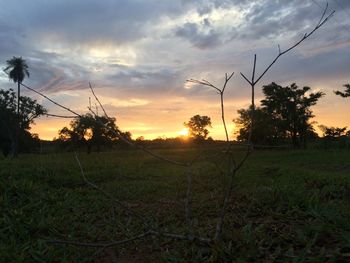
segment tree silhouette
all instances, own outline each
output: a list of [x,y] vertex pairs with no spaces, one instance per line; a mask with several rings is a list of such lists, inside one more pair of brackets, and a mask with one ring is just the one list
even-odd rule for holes
[[338,91],[334,91],[335,94],[345,98],[346,97],[350,97],[350,84],[344,84],[343,86],[346,88],[344,92]]
[[17,83],[17,110],[18,124],[16,130],[15,143],[13,151],[13,156],[17,155],[18,151],[19,131],[20,129],[19,125],[20,119],[20,87],[22,82],[26,76],[29,77],[28,65],[27,64],[25,60],[21,57],[16,57],[14,56],[13,58],[6,61],[7,66],[4,70],[8,75],[10,80],[11,80],[16,83]]
[[270,83],[272,84],[263,87],[263,92],[266,98],[261,101],[261,105],[266,108],[267,112],[271,115],[277,127],[287,132],[288,137],[291,137],[293,146],[295,147],[299,147],[301,142],[304,146],[305,145],[308,132],[310,129],[311,124],[308,122],[310,118],[314,117],[310,108],[317,103],[318,99],[325,95],[321,92],[311,93],[307,96],[307,94],[310,90],[310,87],[299,88],[294,82],[291,86],[284,87],[280,86],[275,83]]
[[29,77],[30,75],[28,70],[28,66],[25,60],[21,57],[16,57],[14,56],[13,58],[6,61],[7,66],[4,70],[8,75],[10,80],[11,80],[16,83],[17,83],[18,90],[17,95],[17,113],[19,116],[20,104],[20,85],[23,81],[26,76]]
[[328,127],[324,125],[320,125],[318,126],[323,133],[323,135],[324,137],[335,138],[343,136],[347,134],[347,127]]
[[[252,128],[251,142],[255,144],[262,144],[271,145],[279,143],[279,139],[283,138],[280,133],[282,132],[277,129],[270,114],[264,109],[266,108],[256,107],[254,111],[255,118],[255,122]],[[251,128],[251,122],[252,106],[247,109],[239,109],[238,111],[239,117],[233,120],[239,130],[236,132],[238,141],[248,141],[249,135]]]
[[185,122],[184,124],[189,130],[191,137],[195,138],[197,140],[205,140],[207,137],[209,133],[208,129],[206,129],[207,126],[211,127],[211,121],[210,117],[206,116],[194,115],[196,116],[191,117],[188,123]]
[[[251,140],[257,143],[275,144],[282,140],[291,139],[294,147],[306,146],[307,137],[313,137],[315,133],[309,120],[314,116],[310,108],[317,103],[318,99],[325,95],[321,92],[306,94],[310,91],[310,87],[299,88],[294,82],[291,86],[283,87],[273,82],[263,87],[263,92],[266,98],[261,101],[261,108],[257,108],[255,115],[256,123],[253,128],[256,134]],[[242,109],[238,111],[240,117],[233,121],[241,126],[238,137],[239,140],[247,140],[250,128],[249,116],[252,110],[251,108],[248,110]]]
[[[92,150],[92,146],[96,146],[97,151],[99,151],[101,145],[106,145],[118,140],[118,139],[115,133],[117,131],[117,127],[115,123],[116,119],[114,118],[108,118],[104,116],[99,116],[88,113],[77,117],[70,123],[70,129],[66,127],[62,128],[59,132],[59,139],[65,142],[71,142],[76,146],[83,145],[87,145],[87,151],[89,152]],[[122,134],[130,138],[132,134],[126,132]]]
[[16,141],[17,139],[12,130],[18,129],[18,138],[22,146],[27,145],[28,147],[33,136],[29,133],[30,125],[34,123],[34,119],[42,115],[46,114],[47,110],[43,106],[39,104],[34,100],[28,97],[24,96],[21,97],[20,111],[20,115],[18,115],[16,110],[17,106],[16,101],[16,93],[11,89],[6,91],[4,90],[0,90],[0,140],[1,148],[6,156],[11,148],[13,154],[16,146]]

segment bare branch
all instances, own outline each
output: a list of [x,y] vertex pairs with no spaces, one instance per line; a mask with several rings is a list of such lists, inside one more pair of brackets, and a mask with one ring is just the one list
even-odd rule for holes
[[93,247],[98,248],[96,247],[106,248],[116,246],[123,244],[129,243],[146,237],[153,234],[151,231],[147,231],[143,233],[138,235],[131,238],[125,239],[118,241],[111,242],[107,243],[90,243],[74,241],[62,240],[46,240],[46,242],[54,244],[61,244],[77,246],[86,247]]
[[194,237],[190,237],[186,235],[177,234],[161,232],[150,230],[149,230],[133,237],[126,239],[105,243],[91,243],[74,241],[62,240],[46,240],[46,242],[53,244],[60,244],[76,246],[85,247],[102,248],[106,249],[104,248],[112,247],[128,243],[145,238],[152,235],[155,236],[160,236],[177,240],[181,240],[196,241],[206,244],[208,244],[212,243],[212,240],[208,238],[199,237],[195,236]]
[[188,82],[197,84],[211,87],[218,91],[219,92],[221,92],[221,90],[214,85],[208,81],[204,79],[201,81],[193,79],[188,79],[190,80],[185,80]]
[[191,170],[188,167],[187,174],[187,189],[186,196],[185,209],[185,213],[188,230],[190,236],[193,236],[193,231],[192,208],[192,179],[193,175]]
[[177,234],[163,232],[151,231],[154,235],[171,238],[172,239],[183,240],[194,241],[192,242],[197,241],[205,244],[209,244],[213,242],[213,240],[212,239],[195,236],[192,236]]
[[43,115],[50,117],[66,118],[75,118],[78,116],[71,116],[59,115],[46,113]]
[[256,59],[257,57],[255,53],[254,57],[254,61],[253,66],[252,76],[251,83],[254,83],[255,76],[256,66]]
[[266,68],[263,72],[257,79],[256,81],[252,82],[250,82],[242,75],[248,82],[250,85],[254,84],[254,85],[258,83],[261,79],[267,72],[276,62],[281,56],[287,53],[296,47],[309,37],[322,26],[334,15],[335,11],[332,11],[329,15],[325,17],[326,13],[328,9],[328,2],[323,12],[319,21],[313,29],[313,30],[308,33],[305,33],[302,38],[290,47],[284,51],[282,53],[279,46],[279,52],[277,56],[275,58]]
[[[214,240],[220,240],[221,236],[225,217],[228,203],[232,193],[234,184],[234,180],[236,173],[237,170],[233,168],[231,172],[230,170],[229,177],[230,175],[228,187],[225,194],[224,195],[223,202],[221,207],[219,220],[216,226],[215,237],[214,235]],[[232,166],[230,167],[234,167],[235,165],[235,163],[231,155]]]
[[86,176],[81,163],[76,152],[74,154],[76,162],[77,162],[80,169],[80,171],[84,181],[93,188],[101,192],[102,193],[111,200],[113,201],[130,214],[134,215],[135,216],[141,220],[146,226],[150,226],[145,218],[134,211],[127,206],[125,205],[119,200],[112,196],[112,195],[101,188],[99,187],[95,184],[88,180]]
[[248,79],[242,72],[240,72],[241,76],[251,85],[252,85],[252,82],[249,80]]
[[234,72],[232,72],[229,77],[227,73],[225,73],[225,82],[223,87],[221,91],[222,92],[224,92],[226,88],[227,84],[230,80],[234,74]]
[[91,83],[89,81],[89,86],[92,93],[96,100],[99,104],[104,113],[104,114],[108,119],[108,116],[102,104],[99,99],[96,95],[93,88],[92,87]]
[[22,83],[20,83],[20,85],[26,88],[43,97],[51,102],[56,105],[68,111],[77,116],[81,116],[81,115],[74,111],[62,105],[51,99],[45,95],[40,92],[37,91]]
[[221,107],[221,115],[225,133],[227,143],[228,141],[229,143],[229,138],[226,124],[224,112],[224,94],[227,84],[230,80],[234,74],[234,72],[233,72],[228,76],[227,72],[226,74],[225,72],[225,80],[222,89],[220,89],[208,81],[204,79],[200,81],[199,80],[191,79],[187,80],[187,82],[190,82],[202,85],[211,87],[215,89],[218,93],[220,95]]

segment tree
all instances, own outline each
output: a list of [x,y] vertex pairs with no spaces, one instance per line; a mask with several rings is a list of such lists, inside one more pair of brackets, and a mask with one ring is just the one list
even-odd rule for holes
[[184,124],[189,130],[190,136],[196,139],[197,140],[205,140],[207,137],[209,133],[208,129],[205,128],[207,127],[211,127],[211,121],[210,117],[206,116],[194,115],[196,116],[191,117],[188,123],[185,122]]
[[[20,100],[21,101],[20,108],[20,115],[17,114],[16,93],[11,89],[6,91],[4,90],[0,90],[0,135],[1,147],[5,155],[7,155],[11,149],[13,155],[18,149],[16,145],[19,141],[21,146],[27,145],[28,150],[29,145],[33,138],[33,135],[29,132],[31,123],[32,125],[35,119],[40,116],[48,112],[43,106],[39,104],[34,100],[26,96],[22,96]],[[13,131],[18,129],[18,134],[14,135]],[[25,148],[21,150],[27,150]]]
[[311,128],[309,121],[310,118],[314,117],[310,108],[317,103],[318,99],[325,95],[321,92],[311,93],[307,95],[311,88],[307,87],[299,88],[294,82],[291,86],[283,87],[274,83],[272,83],[263,87],[263,92],[265,96],[265,99],[261,101],[261,104],[271,116],[276,125],[280,128],[280,130],[286,131],[288,137],[292,138],[292,143],[294,147],[299,147],[301,143],[305,145],[307,135]]
[[346,97],[350,97],[350,84],[344,84],[343,86],[346,88],[344,92],[338,91],[334,91],[335,94],[345,98]]
[[[254,119],[255,119],[253,136],[255,132],[256,134],[251,140],[256,143],[263,143],[274,144],[282,140],[291,139],[294,147],[306,146],[306,140],[310,137],[316,136],[314,130],[309,120],[314,116],[310,108],[317,103],[318,99],[325,95],[321,92],[306,94],[310,91],[310,87],[299,88],[294,82],[291,86],[283,87],[274,83],[272,83],[263,87],[263,92],[266,98],[261,101],[261,108],[257,108],[257,112],[254,112]],[[246,140],[249,129],[250,122],[249,121],[251,109],[247,110],[238,110],[240,116],[235,122],[242,126],[239,132],[238,139]]]
[[339,128],[341,127],[328,127],[324,125],[319,125],[320,130],[323,132],[323,136],[325,137],[332,138],[336,138],[347,135],[347,127]]
[[20,119],[20,103],[21,99],[20,94],[20,86],[25,77],[30,75],[28,70],[28,66],[25,60],[20,57],[16,57],[14,56],[13,58],[6,61],[7,66],[4,70],[8,75],[10,80],[18,84],[17,85],[18,90],[17,93],[17,109],[18,125],[15,130],[16,132],[14,148],[13,155],[17,155],[18,149],[18,144],[20,129],[19,125]]
[[6,61],[7,66],[4,70],[8,75],[10,80],[11,80],[16,83],[17,83],[18,88],[17,99],[17,114],[19,114],[20,106],[20,85],[23,81],[26,76],[29,77],[30,75],[28,70],[28,66],[25,60],[21,57],[16,57],[14,56],[13,58]]
[[[256,107],[254,111],[255,121],[252,132],[251,142],[255,144],[263,144],[270,145],[277,144],[282,137],[279,131],[275,126],[270,116],[265,109],[260,107]],[[251,122],[252,106],[248,109],[242,109],[238,110],[239,117],[233,120],[236,125],[237,125],[238,131],[236,132],[238,141],[248,141],[250,130]]]
[[[119,139],[116,135],[117,131],[116,120],[115,118],[109,118],[102,116],[95,116],[89,113],[75,118],[70,124],[70,129],[66,127],[62,128],[59,132],[59,138],[61,141],[73,143],[76,146],[87,145],[87,151],[90,152],[93,146],[96,146],[97,151],[100,151],[100,146],[110,144],[117,141]],[[131,138],[130,132],[126,132],[121,135]]]

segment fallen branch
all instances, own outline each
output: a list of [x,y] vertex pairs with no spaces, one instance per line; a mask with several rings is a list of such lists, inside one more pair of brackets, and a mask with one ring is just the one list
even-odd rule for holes
[[208,238],[196,237],[197,236],[190,237],[186,235],[177,234],[161,232],[150,230],[130,238],[117,241],[107,242],[109,243],[104,243],[90,242],[92,243],[75,241],[63,240],[54,240],[56,239],[48,240],[44,240],[48,243],[55,244],[61,245],[60,244],[76,246],[85,247],[102,248],[106,249],[105,248],[117,246],[128,243],[145,238],[149,236],[154,236],[174,239],[175,240],[185,240],[193,242],[197,242],[205,244],[209,244],[213,242],[212,240]]

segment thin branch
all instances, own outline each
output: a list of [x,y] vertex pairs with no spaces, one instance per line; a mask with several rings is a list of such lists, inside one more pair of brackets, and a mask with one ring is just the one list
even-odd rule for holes
[[240,74],[251,86],[252,84],[252,83],[241,71]]
[[256,65],[256,61],[257,57],[255,53],[254,58],[253,67],[252,76],[251,83],[254,83],[255,77]]
[[197,84],[211,87],[215,89],[216,91],[221,92],[221,90],[211,83],[206,80],[198,81],[200,80],[190,79],[185,81],[188,82],[189,82]]
[[141,239],[145,238],[152,235],[155,236],[159,236],[172,239],[179,240],[197,241],[201,243],[208,244],[212,243],[212,240],[208,238],[199,237],[195,236],[194,237],[190,237],[186,235],[177,234],[161,232],[150,230],[130,238],[106,243],[99,243],[93,242],[91,243],[74,241],[64,240],[44,240],[48,243],[55,244],[60,244],[76,246],[85,247],[102,248],[106,248],[120,245],[132,242]]
[[173,239],[181,240],[185,240],[192,241],[192,242],[197,241],[201,243],[208,244],[212,243],[213,241],[213,240],[209,238],[205,238],[196,236],[191,236],[178,234],[163,232],[150,231],[155,235],[165,237]]
[[276,62],[281,56],[287,53],[296,47],[309,37],[316,31],[321,27],[334,15],[335,11],[332,11],[329,15],[325,17],[325,15],[328,9],[328,2],[323,12],[319,21],[313,29],[313,30],[308,33],[305,33],[302,38],[290,47],[284,51],[281,52],[280,46],[279,48],[279,52],[277,56],[275,58],[266,68],[260,76],[253,82],[248,81],[243,74],[241,74],[248,82],[250,85],[254,84],[254,85],[258,83],[261,79],[267,72]]
[[214,240],[220,240],[222,232],[223,226],[227,208],[228,203],[230,198],[232,194],[234,184],[234,180],[236,173],[237,169],[233,167],[235,167],[235,163],[231,154],[232,169],[229,174],[229,180],[228,187],[224,196],[223,201],[220,212],[220,216],[218,222],[216,226],[216,230],[214,238]]
[[46,240],[46,242],[54,244],[61,244],[77,246],[83,247],[106,248],[116,246],[123,244],[129,243],[146,237],[153,234],[151,231],[147,231],[140,234],[138,235],[130,238],[118,241],[111,242],[107,243],[90,243],[74,241],[62,240]]
[[40,92],[37,91],[22,83],[19,84],[24,87],[29,90],[30,90],[39,95],[43,97],[51,102],[56,105],[68,111],[77,116],[81,117],[81,115],[74,111],[62,105],[51,99],[45,95]]
[[78,116],[71,116],[59,115],[46,113],[43,115],[50,117],[66,118],[75,118]]
[[185,213],[188,231],[190,236],[193,236],[193,229],[192,210],[192,179],[193,175],[191,170],[192,169],[188,168],[187,173],[187,187],[186,196],[185,209]]
[[96,95],[93,88],[92,87],[91,83],[89,81],[89,86],[92,93],[96,100],[99,104],[104,113],[104,115],[108,118],[109,118],[102,104],[99,99]]
[[84,181],[93,188],[101,192],[102,193],[111,200],[113,201],[130,214],[131,214],[138,218],[147,226],[149,226],[149,224],[145,218],[137,213],[133,210],[128,207],[129,206],[124,205],[121,201],[117,199],[109,193],[99,187],[95,184],[88,180],[86,176],[81,163],[76,152],[74,154],[76,162],[77,162],[80,169],[80,171]]
[[224,85],[222,89],[222,92],[224,92],[226,88],[227,84],[233,76],[234,74],[234,72],[232,72],[229,77],[227,73],[225,73],[225,81]]
[[187,82],[189,82],[197,84],[211,87],[217,91],[220,96],[221,108],[221,115],[225,133],[227,143],[228,142],[229,142],[228,130],[227,129],[224,112],[224,94],[227,84],[230,80],[234,74],[234,72],[233,72],[228,76],[227,72],[226,74],[225,72],[225,80],[222,89],[220,89],[208,81],[204,79],[200,81],[201,80],[191,79],[187,80]]

